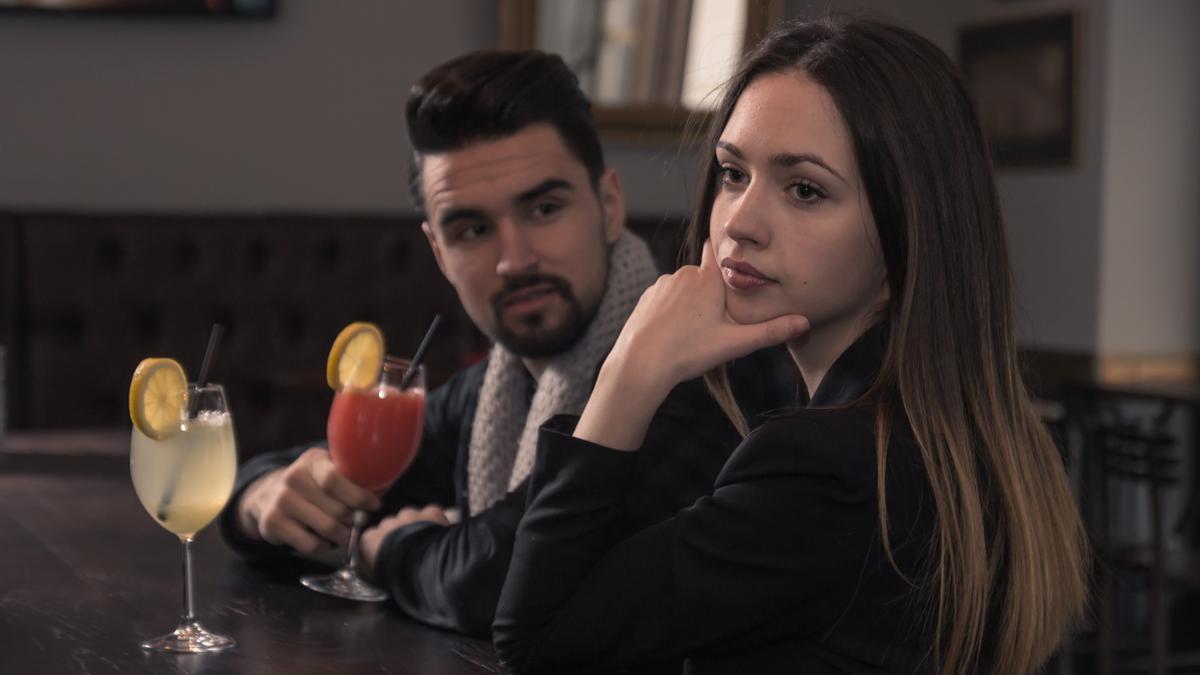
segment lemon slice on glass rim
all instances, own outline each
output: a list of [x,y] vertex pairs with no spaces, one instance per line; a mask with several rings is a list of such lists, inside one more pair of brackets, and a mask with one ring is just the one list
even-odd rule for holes
[[368,389],[379,381],[384,359],[384,340],[382,332],[374,323],[356,322],[348,325],[336,337],[328,357],[326,375],[328,385],[336,391],[345,388],[358,389]]
[[131,421],[136,429],[151,439],[164,440],[179,431],[187,402],[187,376],[181,364],[171,358],[148,358],[141,361],[135,370],[130,384],[129,403]]

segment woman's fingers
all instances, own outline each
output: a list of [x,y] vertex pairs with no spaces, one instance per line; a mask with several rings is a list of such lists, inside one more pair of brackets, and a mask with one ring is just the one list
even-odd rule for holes
[[801,315],[787,315],[754,324],[739,324],[729,317],[726,310],[726,288],[718,261],[710,243],[705,241],[699,266],[683,266],[673,274],[663,276],[644,293],[610,356],[626,362],[633,377],[654,381],[669,380],[671,385],[697,376],[716,366],[758,350],[785,342],[808,331],[808,321]]
[[777,345],[801,336],[809,330],[809,321],[803,315],[785,315],[755,324],[738,324],[729,319],[725,319],[733,336],[732,341],[742,353],[737,356]]
[[701,270],[709,270],[718,268],[717,262],[715,258],[715,253],[712,248],[711,241],[707,239],[702,246],[702,256],[700,266]]

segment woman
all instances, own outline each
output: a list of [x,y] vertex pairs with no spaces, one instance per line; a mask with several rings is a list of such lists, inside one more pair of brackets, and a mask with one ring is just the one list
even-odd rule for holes
[[[694,263],[647,290],[609,357],[580,419],[556,419],[544,427],[531,492],[494,628],[500,656],[518,671],[608,670],[685,654],[689,672],[832,672],[1027,673],[1039,668],[1062,642],[1085,605],[1086,544],[1060,459],[1029,403],[1017,366],[1005,235],[980,126],[951,63],[934,45],[907,30],[871,21],[839,19],[785,25],[752,51],[727,90],[710,135],[705,187],[687,240]],[[726,464],[711,494],[672,518],[626,538],[620,524],[622,496],[649,418],[673,385],[754,349],[783,342],[800,371],[809,395],[807,407],[777,415],[750,433]],[[737,416],[718,370],[707,377],[724,409]]]

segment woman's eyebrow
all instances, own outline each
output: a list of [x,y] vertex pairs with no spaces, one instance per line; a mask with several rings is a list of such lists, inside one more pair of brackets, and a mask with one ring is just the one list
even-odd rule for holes
[[[787,168],[806,162],[818,165],[836,177],[844,183],[849,183],[839,172],[834,169],[818,155],[811,153],[779,153],[769,157],[769,162],[774,165]],[[717,141],[717,147],[726,151],[740,159],[745,159],[744,155],[736,145],[726,141]]]
[[769,160],[771,164],[787,168],[804,162],[815,164],[821,167],[833,175],[844,183],[847,183],[846,179],[819,156],[811,153],[780,153],[771,156]]

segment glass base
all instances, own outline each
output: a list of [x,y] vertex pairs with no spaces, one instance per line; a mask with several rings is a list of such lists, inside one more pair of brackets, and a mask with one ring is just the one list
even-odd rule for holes
[[209,632],[197,621],[185,621],[171,633],[161,637],[145,641],[140,644],[142,649],[161,652],[184,653],[201,653],[221,651],[236,646],[236,641],[231,638]]
[[386,592],[362,579],[350,568],[344,567],[331,574],[327,575],[308,575],[300,578],[301,583],[312,590],[346,599],[373,602],[379,602],[387,600],[388,596]]

